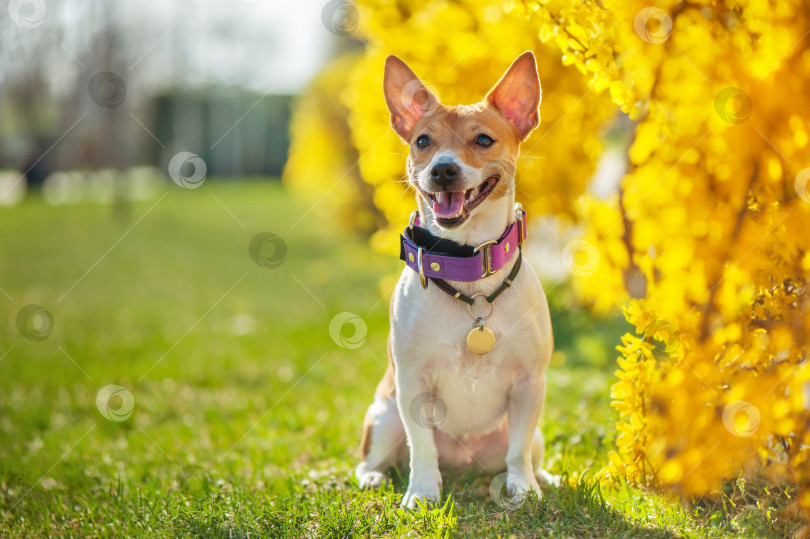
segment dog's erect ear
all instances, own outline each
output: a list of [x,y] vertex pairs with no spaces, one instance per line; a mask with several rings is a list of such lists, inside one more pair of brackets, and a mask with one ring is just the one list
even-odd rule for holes
[[385,100],[391,115],[391,126],[401,138],[408,142],[415,125],[421,118],[435,110],[438,105],[438,101],[436,97],[401,59],[393,55],[388,55],[385,63],[383,84]]
[[512,123],[517,127],[523,139],[539,125],[539,107],[542,93],[534,55],[531,51],[526,51],[515,60],[500,80],[486,96],[486,101],[497,109]]

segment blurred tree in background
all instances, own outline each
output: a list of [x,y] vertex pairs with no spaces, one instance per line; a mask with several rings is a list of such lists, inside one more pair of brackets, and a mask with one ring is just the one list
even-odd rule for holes
[[[618,445],[602,475],[606,481],[619,479],[677,489],[686,495],[715,495],[721,482],[743,471],[764,470],[770,480],[800,483],[796,508],[810,513],[810,413],[810,369],[807,364],[810,305],[806,289],[810,261],[810,215],[807,83],[810,75],[810,4],[805,0],[774,1],[666,2],[655,8],[640,2],[523,1],[505,7],[501,2],[412,3],[360,0],[358,34],[369,42],[365,54],[337,59],[295,108],[292,152],[286,175],[288,184],[307,190],[318,203],[325,193],[342,191],[328,202],[356,227],[373,233],[372,243],[379,248],[392,249],[413,205],[404,180],[406,149],[390,129],[381,90],[383,58],[396,53],[448,104],[478,102],[521,50],[535,50],[544,92],[541,127],[524,143],[519,165],[517,198],[537,214],[558,216],[561,223],[582,223],[586,232],[569,255],[579,297],[598,310],[622,309],[636,331],[623,337],[613,398],[620,415]],[[611,127],[623,112],[631,119],[626,172],[616,193],[596,197],[587,188]]]
[[[335,38],[302,8],[280,16],[285,7],[275,3],[209,3],[199,9],[161,0],[63,0],[59,2],[31,1],[4,2],[0,23],[0,206],[9,190],[2,177],[25,178],[30,185],[42,185],[52,173],[67,171],[90,184],[96,170],[121,180],[133,167],[154,166],[153,175],[158,177],[178,151],[192,151],[204,158],[210,176],[279,176],[287,155],[290,94],[295,93],[332,49],[322,35]],[[312,22],[299,28],[300,21]]]
[[352,134],[347,119],[349,112],[346,105],[337,96],[341,96],[349,85],[348,73],[353,70],[361,55],[356,52],[341,55],[330,63],[310,85],[309,90],[297,99],[296,110],[290,127],[291,131],[298,134],[293,140],[289,159],[285,169],[285,177],[290,179],[287,183],[302,195],[320,198],[328,194],[339,223],[348,223],[353,229],[368,232],[384,227],[385,221],[373,201],[373,188],[370,184],[363,182],[356,164],[359,156],[357,149],[351,142]]

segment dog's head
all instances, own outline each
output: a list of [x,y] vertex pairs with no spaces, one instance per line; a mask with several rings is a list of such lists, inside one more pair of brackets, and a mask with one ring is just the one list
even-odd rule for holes
[[539,123],[539,109],[541,90],[534,54],[528,50],[518,57],[481,102],[472,105],[444,106],[403,61],[395,56],[386,58],[384,77],[384,95],[390,113],[392,127],[410,148],[407,164],[409,181],[432,211],[435,222],[441,229],[454,229],[475,218],[477,208],[514,193],[514,178],[519,145]]

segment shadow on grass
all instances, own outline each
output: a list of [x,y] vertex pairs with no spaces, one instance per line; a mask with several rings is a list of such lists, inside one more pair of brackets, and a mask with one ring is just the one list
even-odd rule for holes
[[421,507],[414,511],[402,509],[399,504],[406,485],[401,475],[392,473],[393,479],[385,489],[374,491],[361,491],[353,478],[339,482],[310,483],[290,482],[291,492],[290,496],[269,498],[261,509],[252,508],[250,521],[235,522],[233,518],[207,512],[202,506],[197,510],[182,510],[176,523],[178,532],[200,537],[244,537],[253,536],[292,537],[412,536],[427,537],[487,537],[502,536],[535,537],[553,536],[610,537],[616,536],[675,537],[673,531],[630,521],[606,502],[597,483],[587,478],[580,479],[576,486],[566,485],[545,489],[541,497],[532,494],[514,509],[503,509],[491,499],[488,489],[494,475],[465,472],[444,474],[444,495],[441,507]]
[[444,495],[452,495],[456,503],[459,535],[467,537],[487,537],[497,535],[538,536],[560,536],[601,537],[618,536],[675,537],[673,533],[666,529],[643,525],[630,521],[604,499],[598,482],[586,477],[580,478],[575,487],[570,485],[564,476],[560,486],[544,487],[540,498],[532,493],[514,509],[506,509],[495,503],[490,495],[489,488],[494,476],[467,472],[463,474],[445,475]]

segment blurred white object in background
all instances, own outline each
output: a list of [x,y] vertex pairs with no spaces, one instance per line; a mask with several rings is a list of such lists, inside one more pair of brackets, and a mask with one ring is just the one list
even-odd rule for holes
[[42,196],[46,204],[53,206],[77,204],[82,201],[82,194],[84,187],[84,181],[83,173],[78,171],[61,171],[50,174],[45,180],[42,187]]
[[126,200],[133,201],[154,199],[165,190],[166,175],[157,168],[144,166],[130,168],[123,172],[110,169],[103,169],[95,171],[85,171],[75,170],[54,172],[47,177],[43,185],[42,192],[45,203],[52,206],[71,205],[86,203],[109,204],[117,200]]
[[0,206],[16,206],[24,200],[27,192],[27,183],[23,174],[15,170],[0,170]]
[[120,172],[110,169],[102,169],[100,170],[86,173],[85,178],[85,186],[84,197],[87,202],[104,203],[111,203],[116,197],[117,183],[123,182]]
[[542,281],[552,283],[567,280],[570,276],[564,265],[561,255],[566,244],[580,233],[581,229],[572,227],[569,223],[561,223],[557,217],[550,216],[533,216],[529,221],[529,227],[528,248],[523,251],[523,255],[530,263]]

